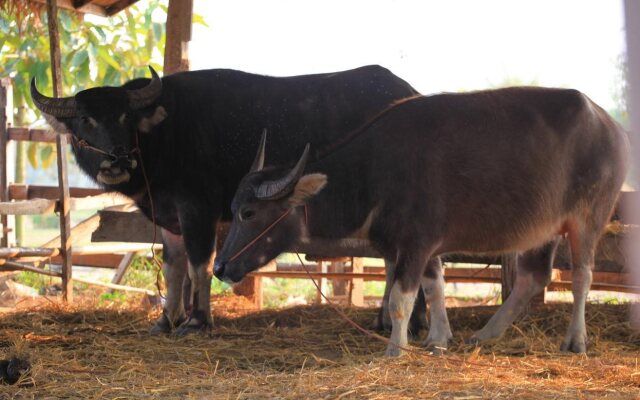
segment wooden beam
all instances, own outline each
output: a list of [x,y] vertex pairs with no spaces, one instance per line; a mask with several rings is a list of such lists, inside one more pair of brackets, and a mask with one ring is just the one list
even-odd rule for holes
[[154,296],[156,294],[152,291],[147,289],[138,288],[110,283],[107,283],[96,281],[75,277],[74,282],[82,283],[93,286],[105,287],[106,288],[125,291],[140,293],[145,294],[150,296]]
[[[86,266],[100,268],[106,268],[113,269],[117,267],[124,257],[122,254],[113,254],[109,253],[101,254],[78,254],[76,245],[72,257],[73,265],[78,266]],[[51,264],[62,264],[62,257],[58,256],[50,258]]]
[[[100,16],[106,17],[108,16],[104,8],[101,6],[89,3],[79,7],[74,7],[74,0],[57,0],[57,6],[60,8],[79,13],[83,13],[92,14]],[[47,0],[32,0],[38,3],[46,4]]]
[[5,247],[0,249],[0,258],[10,258],[33,257],[52,257],[56,256],[60,253],[60,249],[56,248],[44,248],[22,247]]
[[56,143],[57,149],[58,179],[60,190],[60,198],[58,211],[60,215],[60,227],[61,253],[63,258],[62,271],[63,300],[69,302],[73,302],[72,263],[71,217],[70,213],[71,205],[68,180],[67,165],[67,156],[68,134],[58,134]]
[[189,64],[188,47],[191,40],[192,26],[193,0],[169,0],[166,24],[166,40],[164,58],[164,74],[167,75],[182,71],[189,71]]
[[[9,184],[8,193],[9,200],[28,200],[37,198],[40,199],[58,199],[59,195],[59,188],[55,186],[29,185],[25,184],[14,184]],[[120,196],[112,192],[106,192],[102,189],[94,188],[86,188],[70,187],[69,189],[71,198],[83,198],[91,196],[99,196],[106,193],[113,193],[111,195]]]
[[[136,254],[135,252],[127,252],[123,257],[121,261],[118,265],[115,273],[112,279],[111,284],[119,284],[123,278],[127,270],[134,258]],[[111,289],[110,292],[114,292]]]
[[56,139],[57,133],[49,129],[32,129],[21,127],[13,127],[8,129],[8,136],[9,140],[20,141],[27,141],[47,143],[55,143]]
[[108,16],[112,16],[123,10],[133,4],[137,2],[139,0],[120,0],[104,8],[105,11]]
[[0,202],[0,214],[5,215],[34,215],[54,212],[56,208],[56,200],[38,199],[31,200],[27,200],[14,202]]
[[39,268],[34,267],[17,262],[13,261],[0,259],[0,272],[9,271],[14,271],[16,270],[32,272],[44,275],[56,277],[61,277],[61,274],[56,272]]
[[97,212],[100,217],[100,224],[97,229],[93,232],[91,239],[94,242],[113,242],[117,241],[124,242],[150,243],[153,239],[155,229],[157,241],[161,238],[161,232],[159,227],[154,227],[150,220],[140,212],[130,212],[102,210]]

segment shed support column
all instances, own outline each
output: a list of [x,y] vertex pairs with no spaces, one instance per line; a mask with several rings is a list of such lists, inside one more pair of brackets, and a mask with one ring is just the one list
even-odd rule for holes
[[[640,45],[640,3],[636,0],[625,0],[625,26],[627,45],[627,56],[628,68],[626,77],[629,89],[628,98],[628,109],[630,118],[632,149],[634,149],[633,164],[636,174],[636,181],[640,167]],[[640,232],[635,230],[632,237],[627,240],[627,252],[630,265],[627,266],[629,271],[634,271],[634,284],[640,284],[640,248],[638,244],[640,240]],[[640,204],[635,204],[624,211],[629,217],[624,219],[637,221],[640,217]],[[632,324],[640,330],[640,305],[635,305],[632,310]]]
[[[8,193],[8,150],[8,126],[12,117],[11,84],[9,78],[4,78],[0,80],[0,202],[5,202],[9,200]],[[7,215],[0,215],[0,247],[8,247],[10,242],[9,239],[10,230],[9,225],[9,219]]]
[[169,0],[166,25],[166,41],[164,59],[164,74],[166,75],[189,70],[190,66],[189,64],[188,47],[191,40],[193,5],[193,0]]
[[72,264],[73,259],[72,254],[71,224],[70,221],[70,196],[67,169],[67,156],[66,152],[68,143],[68,134],[59,134],[56,139],[57,151],[58,173],[58,177],[60,192],[58,210],[60,217],[60,236],[62,260],[62,274],[63,300],[69,303],[73,301]]

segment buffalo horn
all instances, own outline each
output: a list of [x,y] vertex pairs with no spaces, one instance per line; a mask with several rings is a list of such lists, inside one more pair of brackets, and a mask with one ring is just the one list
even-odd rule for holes
[[151,81],[148,85],[142,88],[134,90],[128,90],[127,93],[129,100],[129,105],[132,110],[135,110],[147,107],[156,101],[162,93],[162,82],[155,70],[150,65],[149,68],[152,76]]
[[265,128],[262,133],[262,135],[258,150],[255,158],[251,167],[250,172],[256,172],[262,170],[264,165],[265,155],[265,147],[267,130]]
[[74,97],[55,98],[47,97],[39,92],[36,85],[35,78],[32,78],[30,88],[32,99],[37,108],[42,112],[48,115],[59,118],[73,118],[76,114],[76,103]]
[[310,145],[307,144],[301,157],[298,162],[294,167],[285,177],[274,181],[266,181],[260,184],[255,190],[255,194],[258,199],[265,200],[272,200],[284,197],[291,192],[302,175],[307,161]]

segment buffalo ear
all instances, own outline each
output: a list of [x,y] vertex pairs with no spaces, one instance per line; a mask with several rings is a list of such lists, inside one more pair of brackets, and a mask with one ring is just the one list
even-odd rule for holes
[[168,115],[166,111],[163,106],[158,106],[153,114],[149,117],[144,117],[139,121],[138,128],[139,132],[145,133],[149,133],[153,128],[164,120]]
[[325,174],[317,173],[305,175],[298,180],[292,193],[287,200],[290,205],[295,206],[303,205],[307,200],[317,194],[325,187],[328,182],[328,178]]

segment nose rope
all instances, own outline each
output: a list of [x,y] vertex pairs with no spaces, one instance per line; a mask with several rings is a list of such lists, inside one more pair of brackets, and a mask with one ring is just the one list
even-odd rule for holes
[[[92,145],[84,139],[80,139],[73,135],[72,136],[73,144],[80,148],[89,150],[99,154],[105,155],[112,158],[117,159],[121,157],[117,155],[113,152],[108,152],[101,149]],[[127,156],[131,156],[137,152],[139,152],[138,140],[138,136],[136,132],[136,147],[127,153]]]
[[255,244],[255,243],[272,229],[283,219],[290,213],[292,209],[290,208],[280,216],[268,226],[258,235],[252,240],[242,248],[227,261],[230,262],[234,260]]

